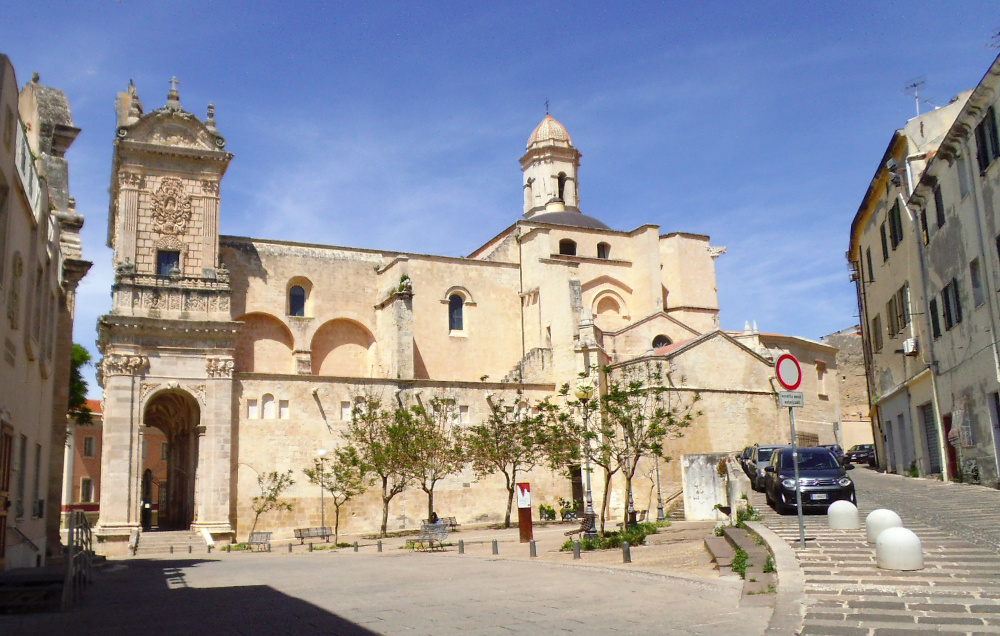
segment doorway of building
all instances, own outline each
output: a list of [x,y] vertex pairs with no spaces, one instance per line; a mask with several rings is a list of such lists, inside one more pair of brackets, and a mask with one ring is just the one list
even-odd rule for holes
[[10,509],[10,480],[11,476],[13,447],[13,427],[3,422],[0,426],[0,572],[4,571],[5,565],[7,521],[8,510]]
[[[165,437],[166,445],[162,456],[166,464],[165,479],[154,485],[153,473],[149,469],[148,491],[146,477],[144,472],[142,495],[143,506],[151,504],[154,491],[158,494],[156,527],[162,530],[188,530],[194,521],[196,476],[198,465],[198,430],[200,418],[200,412],[196,399],[178,389],[157,394],[146,406],[143,424],[159,430]],[[161,453],[160,448],[150,448],[145,444],[144,456]],[[143,457],[143,462],[148,465],[149,457]]]
[[956,480],[958,473],[958,458],[956,450],[951,438],[952,423],[953,419],[951,414],[947,414],[942,417],[942,426],[945,438],[945,446],[947,451],[948,463],[948,480]]

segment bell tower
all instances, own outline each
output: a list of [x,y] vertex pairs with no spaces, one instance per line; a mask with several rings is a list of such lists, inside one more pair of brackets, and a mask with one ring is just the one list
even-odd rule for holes
[[566,128],[547,113],[544,118],[529,137],[526,152],[520,159],[524,181],[524,216],[529,219],[534,215],[545,212],[550,203],[557,208],[561,207],[568,211],[579,212],[579,193],[577,175],[581,153],[574,147]]

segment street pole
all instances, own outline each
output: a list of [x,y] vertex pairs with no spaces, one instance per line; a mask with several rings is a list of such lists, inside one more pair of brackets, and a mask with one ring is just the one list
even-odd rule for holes
[[657,521],[664,521],[665,516],[662,500],[659,465],[659,456],[654,456],[657,488]]
[[788,406],[791,434],[792,456],[794,469],[796,505],[799,529],[800,547],[805,548],[805,539],[804,522],[801,498],[801,489],[798,456],[797,434],[795,424],[794,409]]
[[326,452],[326,450],[321,448],[317,452],[318,457],[319,455],[320,469],[319,481],[321,489],[321,527],[325,534],[325,467],[324,463]]
[[591,539],[597,538],[596,525],[596,516],[594,512],[591,484],[591,469],[590,456],[591,446],[589,436],[589,415],[588,404],[596,388],[589,378],[578,383],[575,389],[575,394],[582,406],[584,430],[586,484],[586,502],[585,519],[590,519],[590,524],[583,534],[584,538]]

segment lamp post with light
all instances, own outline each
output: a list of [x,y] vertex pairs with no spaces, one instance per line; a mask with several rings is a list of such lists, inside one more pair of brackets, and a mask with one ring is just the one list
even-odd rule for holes
[[591,485],[590,440],[588,435],[589,415],[588,405],[590,400],[593,396],[595,389],[593,382],[588,378],[579,382],[575,388],[575,395],[582,405],[584,428],[585,458],[586,488],[586,506],[585,515],[591,522],[584,534],[584,539],[593,539],[597,537],[596,526],[596,516],[594,512]]
[[317,450],[317,455],[319,459],[320,467],[319,481],[321,488],[321,526],[326,533],[325,518],[325,468],[324,463],[327,452],[325,449],[321,448]]

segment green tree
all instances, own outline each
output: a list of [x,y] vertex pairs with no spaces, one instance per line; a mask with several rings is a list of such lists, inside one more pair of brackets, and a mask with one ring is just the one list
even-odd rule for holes
[[261,494],[252,498],[252,508],[255,513],[254,521],[250,533],[254,532],[260,516],[272,510],[292,510],[292,504],[280,498],[284,491],[295,483],[292,474],[292,470],[288,470],[287,473],[272,472],[263,474],[258,474],[257,479]]
[[541,402],[535,413],[530,413],[525,403],[518,408],[521,394],[518,390],[516,403],[510,405],[503,397],[487,396],[489,414],[482,424],[470,427],[466,436],[467,450],[477,477],[481,477],[499,473],[503,474],[508,495],[504,522],[506,527],[510,527],[511,511],[518,475],[544,463],[555,464],[565,459],[565,447],[557,435],[559,420],[550,417],[554,411]]
[[345,446],[334,451],[333,457],[329,461],[329,465],[316,458],[313,467],[302,470],[310,483],[321,485],[329,494],[335,510],[335,543],[339,542],[339,522],[341,507],[353,498],[365,492],[370,482],[368,468],[364,465],[355,448],[351,446]]
[[81,424],[89,424],[91,420],[91,411],[87,404],[88,382],[83,378],[82,369],[91,364],[92,358],[88,350],[79,344],[72,344],[68,411],[74,415],[77,422]]
[[412,406],[409,412],[411,424],[413,428],[413,462],[411,466],[411,474],[414,480],[427,495],[427,519],[434,511],[434,490],[437,482],[462,470],[468,462],[465,457],[462,433],[455,424],[458,414],[454,401],[438,397],[430,399],[429,409],[421,405]]
[[378,396],[367,394],[356,399],[346,437],[347,444],[355,449],[360,460],[372,473],[380,487],[383,506],[382,520],[380,530],[382,536],[387,536],[388,514],[391,500],[405,489],[412,481],[414,457],[413,430],[412,420],[407,410],[401,407],[391,410],[384,409]]

